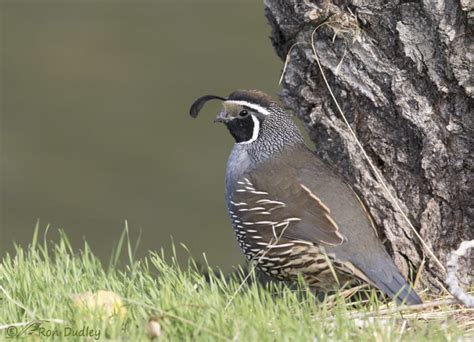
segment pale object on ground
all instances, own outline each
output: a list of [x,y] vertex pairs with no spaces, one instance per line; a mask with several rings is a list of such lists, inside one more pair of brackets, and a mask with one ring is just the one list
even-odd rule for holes
[[161,327],[159,323],[154,317],[150,318],[146,327],[146,331],[149,338],[152,339],[161,336]]
[[458,249],[452,252],[449,256],[447,264],[447,271],[446,284],[448,285],[450,293],[460,302],[464,304],[467,308],[474,308],[474,297],[468,294],[459,286],[459,282],[457,278],[456,273],[458,270],[458,259],[463,256],[465,256],[468,250],[474,247],[474,239],[469,241],[463,241],[460,245]]
[[104,318],[109,318],[115,316],[121,318],[125,318],[126,310],[123,304],[121,297],[117,294],[111,291],[100,290],[94,293],[90,292],[75,294],[72,297],[75,306],[80,309],[89,311],[94,312],[98,311],[103,312]]

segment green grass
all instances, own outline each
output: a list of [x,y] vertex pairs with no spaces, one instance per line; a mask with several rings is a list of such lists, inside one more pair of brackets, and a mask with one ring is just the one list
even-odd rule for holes
[[[89,328],[100,332],[100,339],[147,340],[146,327],[151,316],[162,326],[159,340],[182,340],[297,341],[453,341],[472,332],[472,315],[457,306],[443,306],[414,313],[410,311],[367,317],[374,314],[374,310],[386,308],[387,304],[378,301],[374,295],[366,302],[354,302],[339,294],[320,302],[301,284],[295,290],[277,283],[264,286],[255,282],[242,284],[242,277],[237,274],[229,278],[208,269],[206,278],[191,260],[187,267],[179,267],[175,258],[166,263],[164,255],[152,252],[143,260],[134,260],[131,246],[124,233],[109,265],[104,267],[86,244],[80,251],[74,251],[64,233],[57,243],[38,242],[38,229],[29,248],[17,247],[15,255],[7,255],[0,265],[0,340],[9,339],[9,334],[21,332],[27,322],[42,322],[26,328],[21,335],[37,340],[55,332],[66,341],[74,338],[64,337],[64,333]],[[72,300],[74,294],[100,290],[112,291],[121,297],[126,313],[121,317],[83,309]],[[121,249],[130,260],[125,267],[117,267]],[[17,323],[17,327],[8,329],[8,325]],[[251,271],[250,278],[255,278]]]

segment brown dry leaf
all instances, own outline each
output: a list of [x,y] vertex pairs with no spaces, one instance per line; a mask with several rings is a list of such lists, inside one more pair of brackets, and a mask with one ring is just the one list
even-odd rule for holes
[[123,319],[126,314],[126,309],[123,304],[121,297],[117,294],[111,291],[100,290],[94,293],[90,292],[75,294],[72,297],[74,305],[79,309],[88,311],[93,312],[101,312],[104,318],[109,318],[115,316]]

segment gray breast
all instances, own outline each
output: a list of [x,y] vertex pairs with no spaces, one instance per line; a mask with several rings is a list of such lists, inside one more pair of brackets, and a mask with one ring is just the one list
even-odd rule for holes
[[253,163],[246,150],[242,145],[235,144],[232,150],[228,159],[227,164],[225,180],[225,197],[227,204],[229,204],[230,198],[237,185],[237,181],[242,178],[242,175],[253,167]]

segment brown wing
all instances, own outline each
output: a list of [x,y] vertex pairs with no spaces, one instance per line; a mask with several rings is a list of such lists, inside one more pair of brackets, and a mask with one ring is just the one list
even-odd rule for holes
[[306,241],[310,243],[321,243],[329,245],[341,245],[345,238],[340,234],[337,224],[331,216],[330,210],[304,183],[300,182],[293,168],[283,168],[268,164],[256,171],[251,172],[239,181],[232,197],[232,203],[239,216],[242,226],[253,226],[265,240],[287,239],[292,240]]

